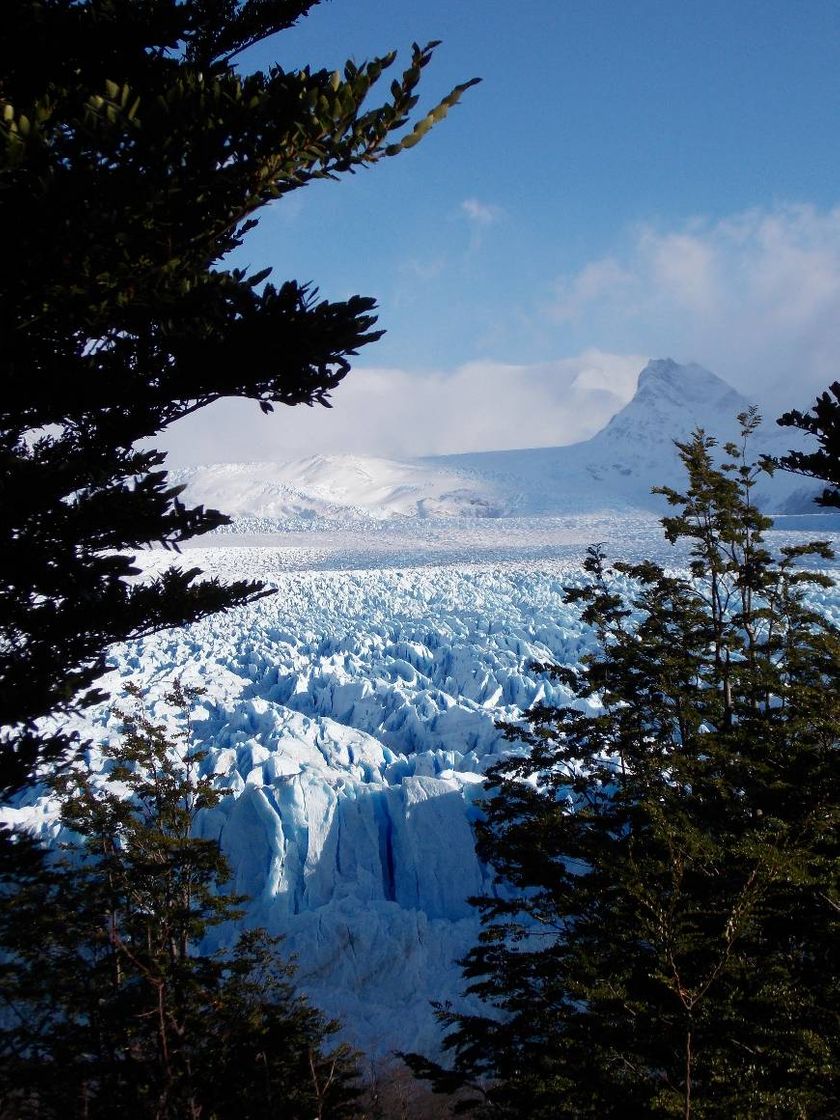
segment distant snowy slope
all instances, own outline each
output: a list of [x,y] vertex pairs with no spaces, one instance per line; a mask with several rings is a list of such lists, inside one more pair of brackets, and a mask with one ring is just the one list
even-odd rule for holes
[[[673,441],[685,438],[698,426],[723,443],[737,436],[736,416],[751,403],[716,375],[695,364],[681,365],[668,358],[650,361],[640,373],[636,395],[597,435],[585,441],[567,446],[452,455],[401,461],[355,455],[316,456],[287,463],[242,463],[196,467],[172,474],[174,479],[186,484],[188,500],[218,507],[237,518],[271,519],[282,525],[325,519],[344,521],[399,518],[503,517],[659,509],[663,502],[649,493],[656,484],[680,485],[681,471]],[[781,472],[758,488],[758,499],[767,509],[792,512],[807,509],[817,486]],[[782,455],[793,446],[802,446],[800,433],[779,429],[770,418],[754,439],[750,454]]]
[[[507,494],[509,505],[518,512],[551,514],[611,509],[661,509],[661,499],[651,496],[651,487],[662,484],[681,485],[683,475],[673,440],[683,440],[700,427],[722,444],[738,435],[737,415],[750,407],[751,402],[710,371],[694,364],[680,365],[670,359],[652,360],[640,373],[637,391],[629,403],[592,439],[562,447],[451,456],[434,460],[439,464],[494,483]],[[804,480],[780,472],[760,487],[759,498],[768,509],[786,509],[799,493],[815,490]],[[780,429],[771,421],[764,424],[754,438],[749,454],[754,458],[761,453],[780,455],[798,444],[797,433]]]
[[430,461],[400,461],[354,455],[316,456],[284,463],[260,462],[199,466],[173,472],[173,480],[186,484],[188,500],[224,509],[228,514],[281,520],[325,518],[378,519],[393,517],[501,516],[506,510],[487,481],[466,479],[462,474]]

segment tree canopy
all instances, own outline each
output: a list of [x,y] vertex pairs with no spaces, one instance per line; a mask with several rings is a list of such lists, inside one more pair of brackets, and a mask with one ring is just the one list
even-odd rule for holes
[[793,427],[809,433],[817,439],[818,448],[812,452],[792,451],[780,461],[780,465],[791,472],[824,481],[829,484],[815,500],[818,505],[831,508],[840,508],[840,382],[834,382],[827,390],[820,394],[809,412],[803,413],[799,410],[790,410],[776,421],[782,426]]
[[378,338],[372,298],[325,301],[308,285],[224,266],[224,259],[242,243],[262,207],[317,179],[333,179],[413,147],[472,83],[460,84],[427,113],[413,118],[421,76],[436,45],[417,46],[378,104],[374,87],[396,61],[394,52],[335,72],[307,68],[250,72],[240,66],[244,51],[305,17],[320,0],[7,0],[0,40],[0,210],[5,238],[0,264],[0,492],[4,514],[0,531],[0,724],[13,728],[0,755],[0,787],[15,788],[38,762],[67,746],[61,735],[33,734],[33,720],[95,700],[107,645],[249,601],[262,591],[248,580],[225,586],[176,567],[154,581],[136,582],[132,551],[157,542],[169,547],[225,523],[219,511],[186,507],[166,479],[161,452],[136,447],[192,411],[225,396],[246,397],[268,412],[276,404],[325,404],[359,349]]
[[[727,445],[728,465],[715,466],[714,441],[700,432],[678,447],[689,478],[684,492],[662,490],[675,512],[662,520],[668,540],[690,545],[689,574],[677,575],[652,562],[608,564],[600,547],[589,552],[584,583],[567,588],[567,601],[580,604],[597,644],[580,667],[541,666],[569,696],[568,705],[535,707],[506,733],[523,746],[490,770],[486,818],[479,828],[479,852],[499,874],[498,893],[475,900],[485,929],[463,964],[469,990],[487,1002],[486,1016],[442,1011],[455,1072],[414,1059],[414,1067],[446,1089],[469,1077],[484,1092],[475,1098],[487,1116],[571,1117],[821,1118],[835,1115],[839,1033],[836,966],[838,777],[840,634],[807,598],[832,582],[823,572],[801,565],[831,557],[824,542],[771,551],[763,536],[770,523],[750,501],[756,474],[739,446]],[[744,436],[749,436],[757,420],[743,416]]]

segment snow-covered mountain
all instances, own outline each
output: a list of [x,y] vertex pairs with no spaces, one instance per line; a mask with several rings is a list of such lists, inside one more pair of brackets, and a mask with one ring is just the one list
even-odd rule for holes
[[[579,443],[561,447],[450,456],[435,462],[474,477],[490,480],[505,493],[510,507],[524,514],[589,513],[599,510],[662,510],[662,499],[651,494],[651,487],[665,484],[679,487],[684,479],[674,440],[685,440],[695,429],[702,429],[722,445],[739,437],[737,417],[753,403],[713,373],[696,364],[681,365],[670,359],[651,360],[639,374],[637,390],[630,402],[594,437]],[[756,498],[767,510],[782,511],[809,500],[817,488],[800,478],[780,472],[757,487]],[[793,447],[805,446],[799,433],[781,428],[771,421],[763,424],[751,441],[747,455],[754,460],[761,454],[781,456]]]
[[[720,378],[700,366],[663,359],[651,361],[640,373],[637,390],[631,401],[593,438],[573,445],[498,452],[493,451],[400,461],[354,455],[318,456],[286,463],[223,464],[190,468],[172,476],[187,485],[187,499],[220,508],[237,518],[256,518],[290,524],[316,520],[364,520],[403,517],[435,518],[527,516],[661,508],[662,501],[649,493],[654,485],[681,483],[681,471],[673,441],[700,427],[723,443],[738,436],[737,415],[751,403]],[[782,472],[758,488],[757,499],[770,511],[805,509],[816,487]],[[755,435],[750,453],[780,455],[802,442],[799,434],[769,422]]]
[[375,520],[396,517],[500,516],[506,512],[485,483],[470,479],[431,460],[399,461],[366,456],[320,455],[284,463],[263,462],[224,464],[193,467],[171,473],[174,481],[187,485],[187,499],[208,506],[217,506],[235,517],[250,517],[295,523],[314,519]]

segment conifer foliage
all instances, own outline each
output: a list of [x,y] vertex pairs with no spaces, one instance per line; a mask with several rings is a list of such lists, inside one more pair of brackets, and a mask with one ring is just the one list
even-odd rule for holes
[[823,507],[840,508],[840,382],[834,382],[817,399],[809,413],[803,413],[799,410],[792,410],[786,413],[777,421],[781,426],[797,428],[814,436],[818,443],[817,449],[810,452],[791,452],[781,460],[780,465],[791,472],[824,481],[828,484],[819,497],[814,500]]
[[[14,858],[0,898],[0,1116],[41,1120],[118,1117],[163,1120],[261,1120],[281,1116],[294,1120],[348,1116],[356,1094],[354,1058],[346,1046],[328,1046],[334,1027],[293,990],[290,967],[278,956],[277,941],[259,929],[243,933],[232,951],[206,952],[201,942],[213,929],[241,916],[241,900],[227,891],[228,868],[216,842],[194,836],[196,814],[217,804],[222,794],[200,772],[205,753],[192,747],[188,723],[174,736],[145,713],[137,694],[120,742],[105,751],[110,767],[107,784],[96,785],[82,766],[55,782],[64,826],[77,836],[56,855],[41,852],[20,838],[25,858]],[[166,699],[185,715],[196,692],[177,685]]]
[[[490,770],[486,820],[480,828],[479,849],[501,878],[499,896],[477,899],[485,929],[463,964],[469,988],[489,1005],[486,1017],[443,1013],[456,1074],[436,1071],[441,1088],[469,1075],[484,1091],[483,1115],[513,1117],[688,1117],[725,1120],[836,1116],[838,1059],[837,843],[840,634],[807,600],[830,581],[810,564],[830,556],[824,542],[772,552],[763,539],[769,523],[749,500],[758,468],[745,461],[743,447],[728,445],[723,470],[714,465],[714,441],[699,432],[678,447],[688,475],[685,491],[662,490],[674,511],[662,521],[668,541],[690,546],[690,576],[676,575],[651,562],[608,565],[600,547],[588,553],[586,582],[566,590],[597,637],[597,650],[578,668],[542,666],[571,696],[566,707],[537,706],[507,734],[527,747]],[[758,418],[742,415],[743,436],[749,437]]]
[[223,266],[267,204],[318,179],[333,179],[413,147],[449,110],[471,82],[458,86],[426,114],[412,120],[421,75],[436,44],[415,47],[381,103],[369,105],[375,86],[396,60],[393,53],[334,72],[303,69],[248,72],[242,53],[307,16],[320,0],[4,0],[0,41],[0,213],[4,237],[0,265],[0,502],[0,724],[18,728],[0,754],[0,788],[21,785],[40,758],[61,753],[61,736],[50,743],[29,732],[34,719],[98,698],[91,686],[103,669],[103,651],[109,643],[186,622],[254,598],[260,585],[245,581],[224,587],[192,570],[174,570],[152,583],[134,584],[131,550],[156,542],[171,546],[226,522],[220,512],[183,506],[162,469],[163,454],[135,447],[187,414],[226,395],[253,399],[266,412],[276,404],[325,404],[359,348],[379,338],[370,297],[328,303],[306,284]]

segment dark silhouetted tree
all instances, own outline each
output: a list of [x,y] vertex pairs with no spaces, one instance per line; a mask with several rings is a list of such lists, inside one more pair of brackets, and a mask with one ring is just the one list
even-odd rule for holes
[[178,419],[224,396],[251,398],[268,412],[274,404],[323,404],[349,368],[349,358],[377,337],[372,299],[354,296],[343,302],[319,301],[316,290],[298,282],[266,283],[267,274],[223,267],[223,262],[242,242],[263,206],[318,179],[332,179],[410,148],[457,102],[468,81],[413,123],[418,83],[436,44],[413,48],[407,68],[391,82],[384,102],[368,106],[372,89],[394,62],[395,54],[346,65],[343,72],[239,68],[243,52],[305,17],[320,0],[5,0],[0,45],[0,203],[4,240],[0,263],[0,502],[0,724],[10,727],[0,757],[0,788],[13,789],[30,776],[38,760],[62,754],[66,739],[33,732],[33,721],[48,713],[62,713],[98,698],[106,645],[253,600],[260,585],[245,581],[225,586],[176,567],[154,581],[135,583],[131,551],[156,542],[169,547],[226,522],[218,511],[184,507],[162,468],[163,454],[135,447]]
[[[700,431],[678,448],[688,476],[686,491],[662,490],[675,512],[662,520],[668,541],[691,545],[690,572],[679,576],[651,562],[607,564],[600,548],[589,551],[584,585],[567,588],[567,602],[580,604],[597,643],[580,667],[541,666],[571,694],[567,707],[536,706],[507,736],[526,745],[490,770],[486,818],[479,830],[479,851],[500,876],[499,895],[477,899],[485,929],[463,964],[470,991],[488,1003],[487,1016],[442,1012],[456,1071],[447,1073],[415,1058],[414,1066],[447,1088],[468,1077],[483,1089],[482,1115],[532,1118],[678,1117],[729,1120],[836,1116],[838,1054],[837,867],[840,633],[808,600],[808,590],[831,585],[827,576],[798,562],[831,556],[825,543],[785,547],[774,557],[763,538],[769,523],[749,500],[757,472],[734,444],[726,447],[729,465],[715,466],[712,441]],[[754,429],[756,417],[743,415],[744,436]]]
[[796,409],[784,414],[777,422],[782,426],[793,427],[806,432],[815,437],[818,442],[818,448],[812,452],[792,451],[779,462],[783,469],[829,483],[820,496],[815,499],[818,505],[831,508],[840,508],[840,382],[835,382],[818,397],[810,412],[804,414]]

